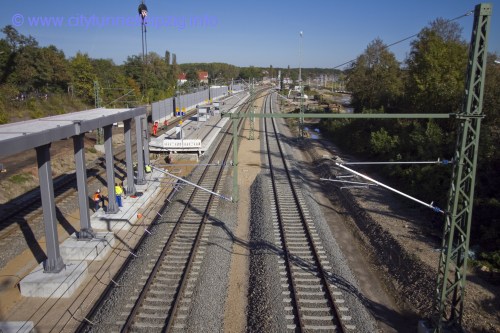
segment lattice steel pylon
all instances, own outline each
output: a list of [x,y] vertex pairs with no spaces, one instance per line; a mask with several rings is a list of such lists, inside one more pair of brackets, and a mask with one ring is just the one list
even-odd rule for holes
[[481,121],[484,116],[482,108],[487,55],[487,45],[492,8],[492,4],[480,4],[475,7],[474,22],[469,54],[469,58],[464,100],[461,113],[456,116],[462,121],[458,134],[456,150],[454,156],[454,166],[445,220],[442,248],[440,256],[436,290],[434,328],[435,332],[442,332],[446,330],[461,330],[464,303],[467,263],[472,215],[473,202]]

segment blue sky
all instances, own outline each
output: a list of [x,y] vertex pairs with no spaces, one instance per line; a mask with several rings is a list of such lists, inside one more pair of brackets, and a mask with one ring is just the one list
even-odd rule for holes
[[[253,66],[298,67],[300,42],[299,32],[303,30],[302,47],[302,67],[334,67],[352,59],[362,53],[370,42],[378,37],[388,44],[417,33],[431,21],[439,17],[450,19],[461,15],[472,9],[478,2],[459,0],[391,0],[385,1],[361,0],[339,1],[334,0],[286,1],[212,1],[190,0],[173,1],[159,0],[145,0],[149,10],[150,21],[147,36],[149,50],[163,55],[166,50],[177,54],[178,63],[193,62],[224,62],[240,66]],[[3,2],[0,27],[13,23],[22,34],[34,36],[41,45],[54,45],[63,50],[67,57],[74,56],[77,51],[81,51],[95,58],[111,58],[119,65],[130,55],[141,53],[141,29],[136,23],[139,0],[106,0],[66,1],[13,0]],[[490,32],[489,51],[500,53],[500,0],[494,0],[492,23]],[[462,26],[464,39],[469,42],[473,20],[472,15],[456,21]],[[390,48],[401,62],[410,50],[409,41]],[[47,20],[51,26],[42,26],[39,18]],[[199,23],[190,25],[191,20]]]

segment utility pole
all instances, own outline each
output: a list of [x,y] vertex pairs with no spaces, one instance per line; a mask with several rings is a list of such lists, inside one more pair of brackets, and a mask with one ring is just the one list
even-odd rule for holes
[[[303,33],[304,32],[300,31],[299,52],[299,85],[300,95],[299,99],[300,105],[300,114],[303,115],[304,113],[304,93],[302,81],[301,70],[302,48],[302,41]],[[299,119],[299,138],[303,138],[304,136],[304,118],[302,117],[300,118]]]
[[148,14],[148,7],[144,4],[144,0],[142,2],[138,8],[138,12],[141,18],[141,26],[142,46],[142,50],[143,72],[143,92],[147,99],[147,78],[146,74],[147,58],[147,29],[146,24],[147,26],[146,18]]
[[462,121],[458,134],[456,150],[453,158],[454,162],[452,179],[445,219],[441,252],[440,256],[436,291],[434,327],[435,332],[441,332],[449,330],[461,330],[463,314],[469,244],[478,153],[481,122],[484,116],[482,109],[486,68],[488,38],[492,8],[492,4],[479,4],[475,8],[473,29],[469,51],[469,57],[464,99],[461,113],[456,116]]
[[255,109],[254,111],[255,104],[254,106],[255,101],[254,88],[254,82],[252,77],[250,85],[250,101],[251,105],[250,114],[251,115],[250,120],[250,128],[248,140],[254,140],[254,119]]

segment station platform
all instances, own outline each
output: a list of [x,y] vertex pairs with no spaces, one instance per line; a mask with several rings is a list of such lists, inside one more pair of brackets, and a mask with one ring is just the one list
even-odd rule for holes
[[60,253],[65,265],[61,272],[45,274],[41,263],[19,282],[20,294],[25,297],[62,298],[70,298],[87,277],[88,263],[105,259],[115,245],[115,234],[128,230],[140,220],[150,201],[155,198],[161,189],[162,179],[166,175],[154,169],[153,172],[145,174],[146,185],[136,185],[136,194],[122,197],[122,205],[117,213],[109,214],[102,207],[91,216],[91,224],[94,234],[93,239],[79,240],[74,233],[60,244]]
[[[196,153],[201,156],[208,150],[215,140],[216,137],[231,119],[220,116],[223,113],[234,112],[248,99],[249,95],[247,92],[235,95],[219,101],[220,105],[218,113],[211,111],[204,117],[205,121],[200,121],[201,117],[196,115],[184,120],[182,124],[157,137],[151,137],[149,148],[150,152],[155,153],[165,152],[172,153]],[[179,131],[182,131],[182,138],[179,138]],[[210,106],[204,106],[201,108],[210,108]]]
[[[23,267],[24,273],[17,271],[7,272],[7,268],[0,271],[0,285],[11,281],[2,281],[4,277],[14,276],[12,274],[24,276],[19,282],[17,287],[0,289],[0,299],[4,300],[8,297],[12,302],[9,310],[2,307],[2,317],[0,323],[0,332],[31,332],[36,327],[40,325],[38,312],[49,299],[60,305],[51,310],[44,309],[40,320],[44,321],[51,317],[60,318],[62,314],[52,312],[72,304],[76,298],[83,298],[85,293],[96,293],[95,281],[102,281],[103,277],[96,276],[102,268],[111,265],[119,265],[119,261],[127,256],[119,253],[129,252],[134,242],[138,240],[138,234],[144,232],[156,214],[150,210],[159,202],[163,202],[165,193],[159,194],[168,181],[164,173],[154,169],[153,172],[145,175],[147,180],[145,185],[136,185],[136,195],[124,197],[122,201],[123,205],[116,214],[107,214],[105,209],[100,209],[91,216],[91,224],[95,238],[87,240],[78,240],[75,233],[63,240],[60,245],[60,253],[65,265],[61,272],[45,274],[42,264],[38,264],[32,259],[27,260],[25,255],[11,259],[17,262],[15,267]],[[104,275],[111,277],[111,271]],[[143,215],[148,215],[147,222]],[[112,259],[118,255],[119,260]],[[142,232],[133,232],[134,229]],[[25,270],[30,265],[31,269]]]

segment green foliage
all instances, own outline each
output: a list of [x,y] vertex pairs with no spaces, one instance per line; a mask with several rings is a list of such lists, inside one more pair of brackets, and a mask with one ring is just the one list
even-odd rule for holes
[[31,174],[27,173],[21,173],[11,176],[9,179],[9,181],[15,184],[20,185],[27,182],[32,180],[33,178],[33,176]]
[[480,254],[480,258],[486,261],[492,265],[494,267],[492,268],[500,269],[500,249],[499,251],[489,252],[483,252]]
[[3,103],[0,103],[0,125],[8,123],[9,118],[5,110]]
[[96,152],[97,154],[97,150],[93,147],[86,147],[85,150],[86,148],[86,152],[95,154]]
[[[405,70],[397,69],[387,74],[384,67],[376,69],[381,60],[375,56],[386,50],[380,41],[372,42],[348,72],[348,89],[353,92],[353,103],[358,112],[371,113],[398,110],[405,112],[431,113],[450,113],[460,111],[465,82],[467,59],[467,46],[461,39],[460,27],[455,23],[438,19],[422,30],[412,46]],[[455,148],[457,123],[453,120],[443,121],[401,120],[397,121],[367,120],[321,120],[322,130],[345,150],[358,155],[360,159],[381,161],[386,160],[434,160],[438,158],[450,158]],[[500,267],[500,220],[500,178],[498,172],[500,168],[500,151],[497,146],[500,141],[500,66],[493,61],[499,57],[495,54],[488,57],[484,95],[483,109],[486,116],[481,129],[481,133],[471,238],[471,244],[480,245],[483,252],[482,261],[494,267]],[[427,201],[434,201],[437,206],[445,208],[448,203],[447,197],[451,178],[450,165],[405,166],[397,165],[372,170],[387,178],[391,185],[405,192]],[[387,96],[392,96],[384,101],[383,80],[391,75],[401,79],[404,84],[404,94],[399,90],[400,86],[396,84]]]
[[6,38],[5,40],[10,48],[11,52],[15,52],[24,47],[28,47],[29,46],[34,47],[38,47],[38,42],[31,36],[25,36],[21,34],[11,25],[7,25],[1,30],[4,34]]
[[383,127],[379,130],[371,133],[371,137],[370,144],[373,149],[373,153],[376,154],[385,155],[391,152],[397,148],[399,143],[399,138],[397,135],[391,136]]
[[448,22],[439,19],[430,24],[431,26],[423,29],[416,40],[412,42],[412,50],[407,61],[408,73],[406,87],[406,94],[410,97],[408,105],[415,111],[432,113],[457,112],[460,106],[463,91],[467,61],[467,45],[459,39],[460,27],[456,22]]
[[403,87],[399,65],[393,53],[389,52],[386,45],[379,38],[370,43],[363,54],[359,56],[350,69],[348,75],[347,89],[352,92],[352,103],[354,107],[358,112],[364,108],[370,109],[391,108],[401,95]]
[[199,71],[207,71],[209,74],[209,78],[213,79],[217,78],[217,83],[229,83],[233,78],[237,78],[239,73],[239,68],[233,65],[228,64],[224,63],[192,63],[188,64],[184,64],[180,65],[181,71],[187,74],[191,72],[197,73]]
[[239,78],[246,80],[253,78],[258,79],[262,79],[263,75],[264,77],[263,71],[262,69],[252,66],[248,67],[244,67],[240,69]]
[[30,113],[30,117],[33,119],[37,119],[42,117],[45,115],[44,114],[40,108],[36,99],[32,98],[30,98],[27,103],[27,107],[28,107]]
[[78,52],[75,57],[70,60],[70,64],[72,73],[73,80],[72,81],[73,91],[76,96],[81,99],[86,103],[90,105],[94,104],[95,100],[94,86],[94,82],[97,77],[93,68],[91,60],[88,55]]

